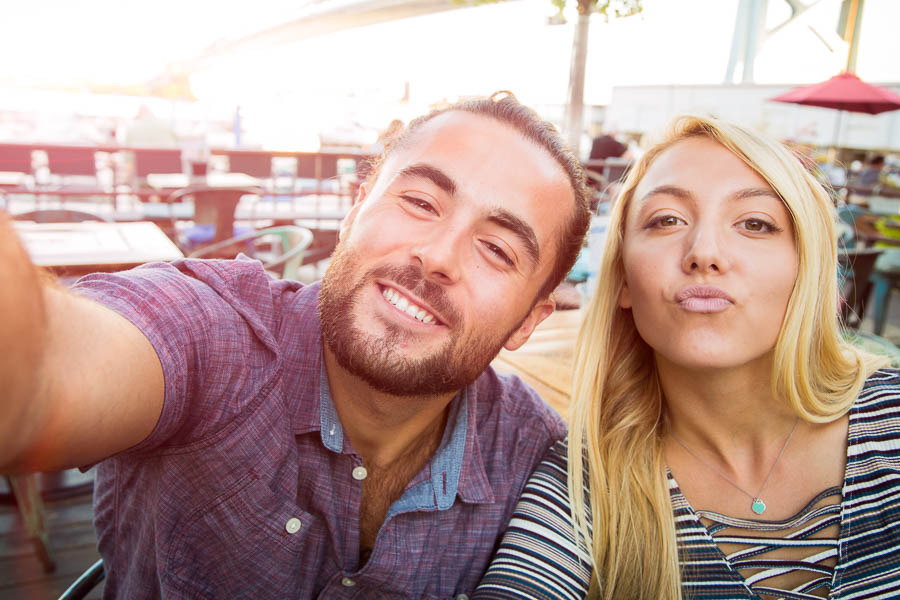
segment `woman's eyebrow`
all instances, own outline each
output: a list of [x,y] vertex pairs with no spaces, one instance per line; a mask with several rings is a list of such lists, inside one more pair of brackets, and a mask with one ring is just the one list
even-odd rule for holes
[[456,182],[440,169],[432,165],[425,163],[415,163],[415,164],[405,167],[398,173],[399,176],[424,178],[429,180],[449,195],[451,196],[455,195],[457,188]]
[[665,195],[672,196],[688,200],[694,198],[690,191],[680,187],[672,185],[661,185],[650,190],[639,199],[639,204],[643,204],[655,195]]
[[[694,196],[689,190],[673,185],[663,185],[654,188],[649,191],[640,199],[639,203],[642,204],[654,196],[659,195],[666,195],[688,200],[694,199]],[[782,199],[775,191],[769,188],[761,187],[757,188],[748,188],[739,190],[731,194],[731,198],[737,200],[755,197],[766,196],[781,201]]]
[[766,196],[770,197],[779,201],[782,201],[782,197],[773,190],[769,188],[747,188],[739,191],[733,194],[734,199],[743,199],[755,197]]

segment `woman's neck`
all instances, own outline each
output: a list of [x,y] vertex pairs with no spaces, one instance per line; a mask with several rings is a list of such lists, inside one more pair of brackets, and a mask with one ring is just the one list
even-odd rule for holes
[[663,357],[657,357],[657,368],[665,401],[670,430],[688,445],[705,446],[722,456],[735,447],[765,447],[783,439],[783,434],[796,420],[796,416],[790,408],[772,395],[771,375],[771,355],[753,363],[732,369],[689,369],[667,362]]

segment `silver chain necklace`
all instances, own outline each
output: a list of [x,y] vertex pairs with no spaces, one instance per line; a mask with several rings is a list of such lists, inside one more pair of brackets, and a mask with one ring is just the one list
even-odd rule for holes
[[722,471],[700,457],[696,454],[670,430],[669,435],[692,456],[697,460],[712,470],[734,487],[746,495],[752,500],[751,509],[756,515],[762,515],[766,509],[766,505],[760,497],[785,450],[800,420],[798,416],[779,453],[772,465],[762,485],[756,495],[750,494],[722,472]]

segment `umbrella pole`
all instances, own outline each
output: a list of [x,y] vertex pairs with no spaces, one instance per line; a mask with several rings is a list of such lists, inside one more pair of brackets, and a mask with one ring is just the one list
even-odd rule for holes
[[832,150],[833,148],[834,156],[830,158],[832,160],[836,159],[838,153],[840,148],[840,132],[843,118],[844,110],[838,110],[837,115],[835,121],[835,127],[833,135]]

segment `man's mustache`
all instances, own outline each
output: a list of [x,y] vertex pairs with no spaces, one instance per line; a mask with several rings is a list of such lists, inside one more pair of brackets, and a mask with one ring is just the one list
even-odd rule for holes
[[448,297],[443,286],[427,279],[421,266],[413,264],[402,266],[382,266],[375,269],[370,273],[373,278],[385,279],[393,281],[409,290],[428,303],[431,308],[437,312],[446,325],[451,326],[460,320],[460,314]]

